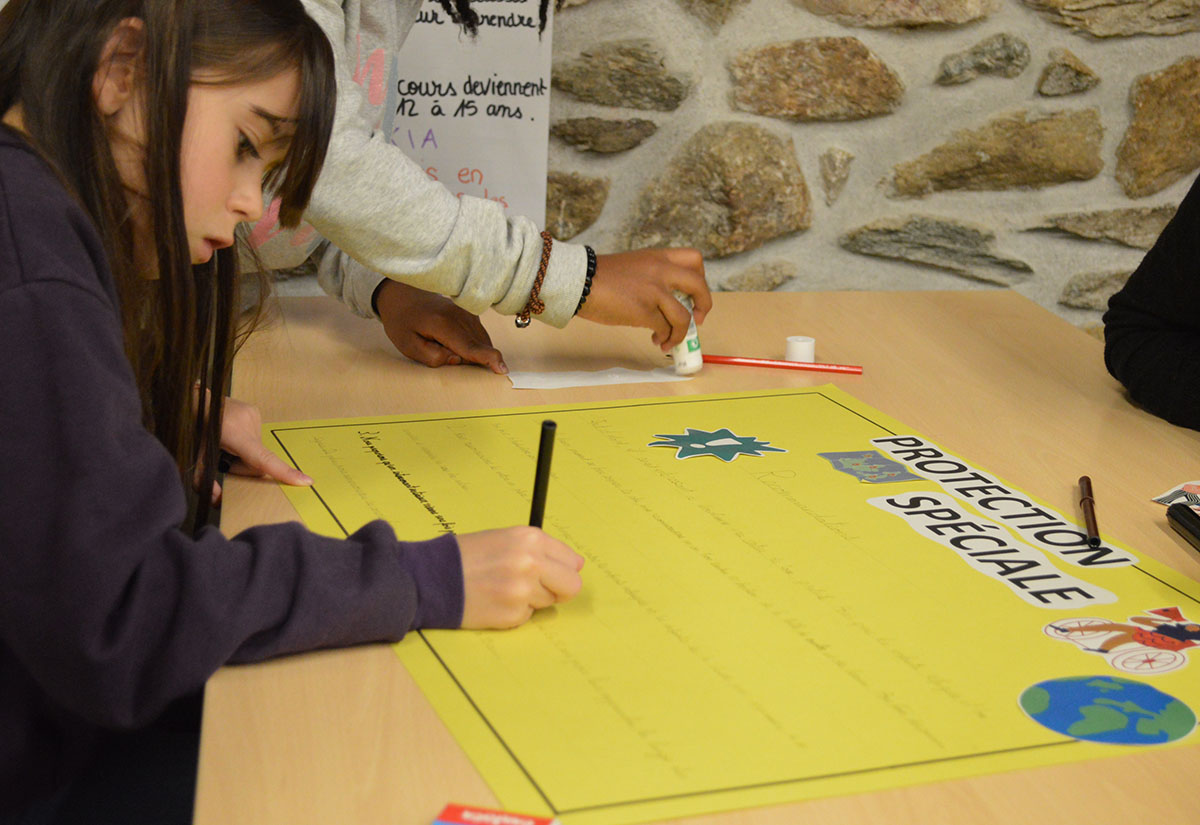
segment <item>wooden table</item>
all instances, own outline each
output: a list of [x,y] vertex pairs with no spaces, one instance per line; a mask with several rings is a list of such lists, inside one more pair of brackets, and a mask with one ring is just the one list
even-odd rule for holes
[[[1175,427],[1135,408],[1103,367],[1101,343],[1017,294],[1005,291],[974,292],[717,294],[715,309],[701,331],[705,352],[780,358],[787,334],[815,336],[818,360],[864,365],[862,377],[710,365],[693,381],[538,391],[512,389],[508,380],[475,367],[426,369],[397,355],[377,323],[357,319],[328,298],[284,299],[283,320],[252,338],[236,361],[234,396],[258,404],[266,421],[426,412],[834,384],[1065,513],[1076,512],[1076,479],[1086,472],[1094,482],[1101,528],[1108,534],[1198,580],[1200,560],[1166,524],[1163,508],[1149,499],[1177,483],[1200,478],[1200,433]],[[373,645],[220,670],[207,688],[196,809],[198,825],[337,823],[427,825],[447,801],[495,807],[497,801],[388,647]],[[1122,757],[689,819],[688,823],[1013,823],[1200,823],[1200,745]],[[625,366],[641,370],[664,364],[646,332],[577,322],[561,332],[538,324],[519,332],[506,317],[484,319],[512,368],[545,371]],[[230,478],[221,523],[228,535],[254,524],[297,518],[274,483]]]

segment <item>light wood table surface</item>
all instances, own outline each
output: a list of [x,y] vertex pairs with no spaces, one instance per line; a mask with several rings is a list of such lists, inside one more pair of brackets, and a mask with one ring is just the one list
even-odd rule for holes
[[[862,377],[710,365],[691,382],[544,390],[514,390],[507,379],[473,367],[427,369],[398,356],[377,323],[356,318],[329,298],[283,299],[283,319],[251,339],[236,361],[233,395],[259,405],[266,421],[416,413],[833,384],[1066,514],[1077,512],[1077,477],[1092,476],[1101,531],[1199,581],[1200,560],[1167,525],[1163,508],[1149,499],[1177,483],[1200,478],[1200,433],[1174,427],[1134,407],[1103,367],[1101,343],[1014,292],[991,290],[960,292],[721,293],[700,337],[707,353],[781,358],[787,334],[816,337],[818,361],[864,365]],[[447,801],[496,807],[497,801],[387,645],[373,645],[221,669],[207,687],[195,819],[198,824],[428,825]],[[1200,744],[1109,759],[693,818],[690,825],[909,823],[1056,823],[1200,823]],[[537,324],[519,332],[508,318],[488,315],[484,322],[512,368],[537,371],[661,366],[666,362],[649,342],[649,332],[574,322],[564,331]],[[296,513],[273,482],[229,478],[221,528],[229,535],[254,524],[295,519]]]

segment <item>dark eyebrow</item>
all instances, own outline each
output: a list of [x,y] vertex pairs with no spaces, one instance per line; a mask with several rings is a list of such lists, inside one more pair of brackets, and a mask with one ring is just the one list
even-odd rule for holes
[[266,122],[269,126],[274,136],[268,143],[286,142],[291,139],[294,129],[284,129],[280,127],[294,126],[296,120],[276,115],[256,105],[251,105],[251,112]]

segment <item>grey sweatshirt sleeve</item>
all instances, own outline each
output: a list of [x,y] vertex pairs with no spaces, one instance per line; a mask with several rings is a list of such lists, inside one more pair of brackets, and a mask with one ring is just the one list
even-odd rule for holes
[[[446,296],[476,315],[491,307],[504,314],[515,315],[525,306],[540,262],[542,243],[537,226],[525,217],[507,217],[498,202],[452,194],[363,119],[363,90],[353,79],[353,56],[346,54],[346,20],[340,0],[303,0],[308,13],[320,24],[332,44],[338,68],[335,125],[326,161],[305,218],[329,243],[319,262],[320,285],[366,318],[374,316],[370,300],[383,275]],[[582,246],[555,242],[540,294],[547,307],[540,320],[561,328],[570,320],[581,295],[587,256]]]

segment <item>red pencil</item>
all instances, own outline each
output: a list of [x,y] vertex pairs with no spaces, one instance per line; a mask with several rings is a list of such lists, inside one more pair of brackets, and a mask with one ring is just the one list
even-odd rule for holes
[[702,359],[705,363],[801,370],[854,374],[862,374],[863,370],[862,366],[852,365],[800,362],[781,360],[704,354]]

